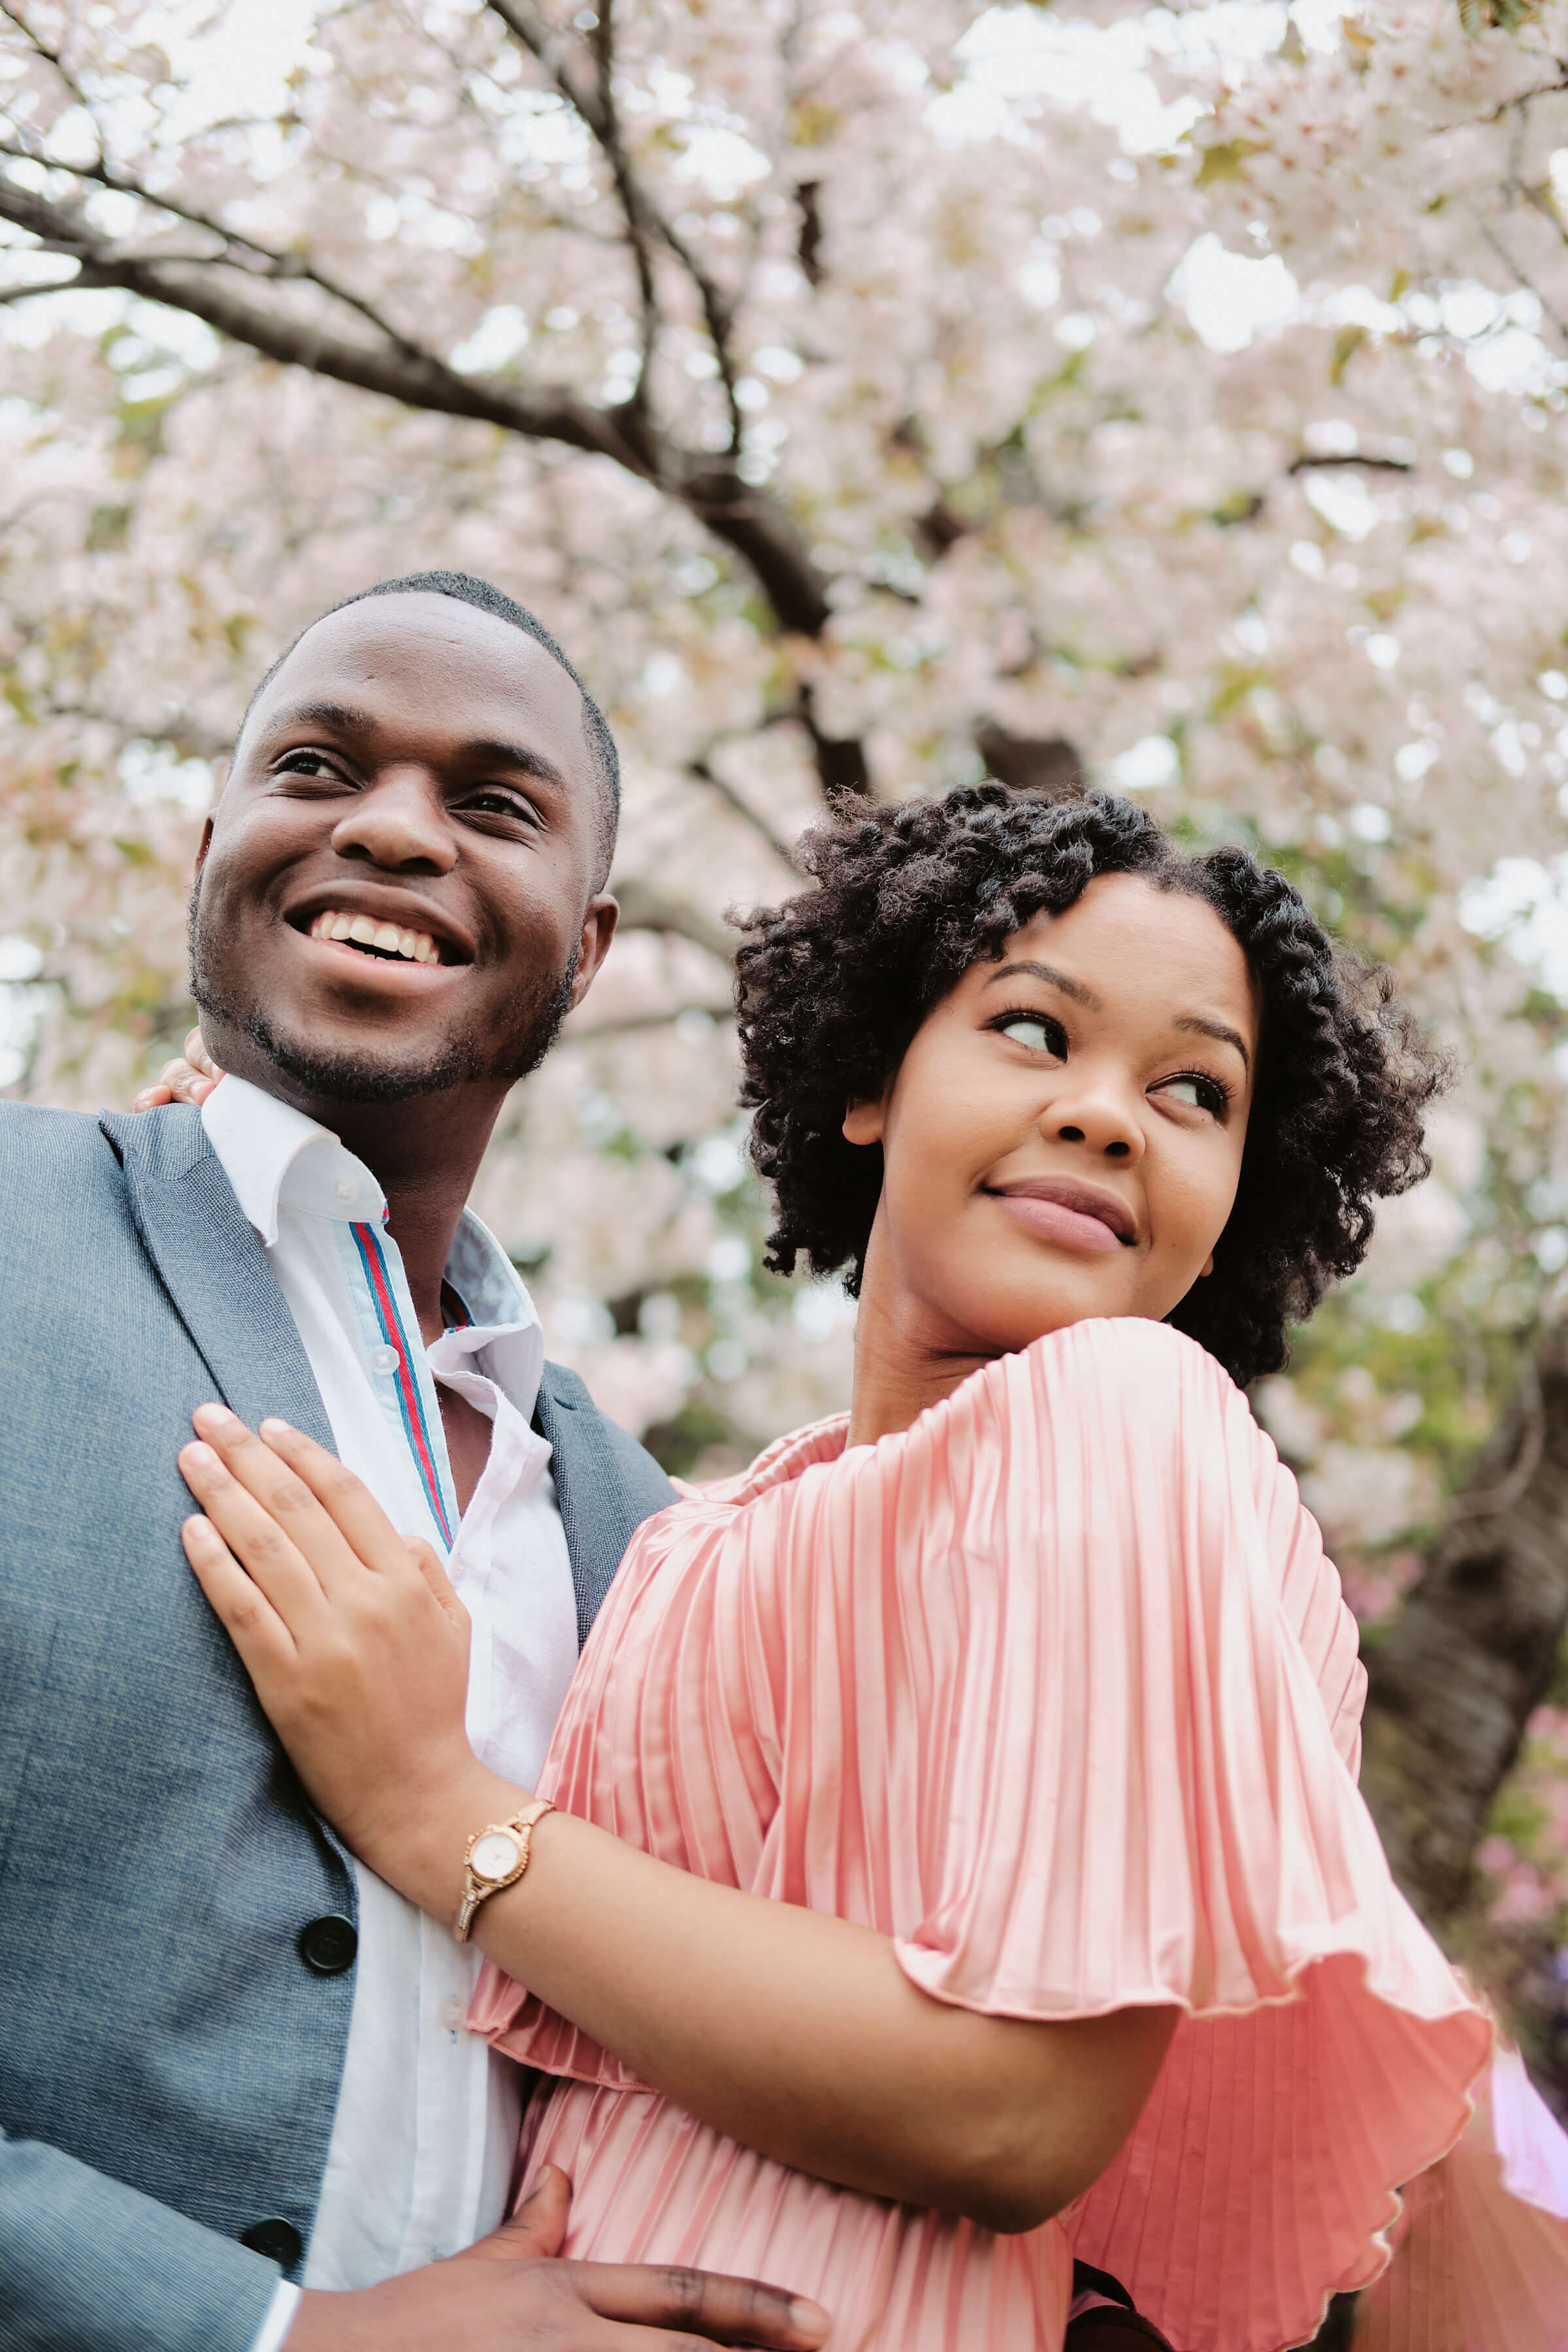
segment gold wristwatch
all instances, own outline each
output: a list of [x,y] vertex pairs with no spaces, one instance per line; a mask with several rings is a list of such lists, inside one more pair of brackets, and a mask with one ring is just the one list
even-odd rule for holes
[[548,1800],[533,1799],[506,1823],[489,1825],[471,1835],[465,1853],[466,1877],[463,1896],[454,1927],[456,1939],[467,1943],[477,1910],[486,1898],[520,1880],[527,1869],[532,1832],[540,1820],[555,1808]]

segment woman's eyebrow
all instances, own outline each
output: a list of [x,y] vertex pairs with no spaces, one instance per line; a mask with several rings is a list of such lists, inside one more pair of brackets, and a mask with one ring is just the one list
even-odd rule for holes
[[1216,1041],[1230,1045],[1238,1053],[1245,1066],[1250,1068],[1250,1055],[1247,1045],[1240,1034],[1226,1024],[1196,1015],[1186,1015],[1176,1017],[1173,1025],[1179,1030],[1209,1037]]
[[1071,1000],[1092,1011],[1101,1010],[1101,1002],[1090,989],[1051,966],[1037,961],[1023,960],[1001,965],[984,984],[987,989],[1013,975],[1025,974],[1037,978],[1054,986]]

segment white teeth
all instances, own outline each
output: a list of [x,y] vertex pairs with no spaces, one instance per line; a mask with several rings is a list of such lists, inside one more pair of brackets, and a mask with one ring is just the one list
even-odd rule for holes
[[363,915],[355,916],[328,908],[313,919],[308,934],[313,939],[336,941],[350,941],[423,964],[438,964],[441,954],[432,936]]

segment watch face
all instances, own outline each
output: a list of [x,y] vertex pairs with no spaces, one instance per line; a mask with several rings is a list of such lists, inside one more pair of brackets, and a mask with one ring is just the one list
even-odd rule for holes
[[476,1875],[482,1879],[492,1882],[505,1879],[517,1866],[521,1851],[518,1840],[505,1830],[490,1830],[477,1840],[469,1856],[470,1865]]

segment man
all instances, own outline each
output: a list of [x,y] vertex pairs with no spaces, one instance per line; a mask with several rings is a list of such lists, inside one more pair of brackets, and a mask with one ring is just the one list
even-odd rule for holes
[[193,987],[224,1081],[202,1106],[94,1119],[0,1104],[0,2347],[120,2352],[482,2352],[493,2344],[610,2352],[695,2336],[794,2348],[820,2342],[823,2326],[772,2288],[559,2263],[561,2185],[502,2230],[521,2105],[516,2072],[462,2029],[476,1959],[354,1863],[308,1805],[183,1560],[177,1531],[189,1502],[174,1463],[195,1404],[217,1392],[247,1420],[277,1412],[337,1448],[402,1525],[440,1543],[474,1620],[469,1726],[479,1749],[521,1781],[534,1778],[584,1636],[634,1527],[669,1496],[664,1476],[564,1370],[544,1364],[536,1316],[507,1259],[463,1203],[501,1104],[594,980],[616,920],[605,886],[617,809],[614,744],[563,653],[531,617],[480,582],[437,572],[384,583],[308,628],[258,688],[201,847],[192,915]]

